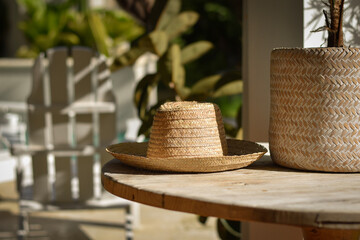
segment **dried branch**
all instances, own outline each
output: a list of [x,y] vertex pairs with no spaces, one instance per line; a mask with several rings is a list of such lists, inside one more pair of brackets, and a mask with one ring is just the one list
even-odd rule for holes
[[328,47],[343,47],[343,28],[342,30],[343,12],[344,0],[329,0],[330,8],[330,23],[326,22],[327,26],[330,26],[330,30],[328,30]]

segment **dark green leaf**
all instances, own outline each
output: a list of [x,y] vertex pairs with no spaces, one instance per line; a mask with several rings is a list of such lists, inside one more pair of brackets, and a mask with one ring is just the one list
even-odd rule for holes
[[64,32],[59,35],[59,41],[65,43],[67,45],[79,45],[80,41],[79,37],[75,34],[71,33],[68,33]]
[[158,81],[158,75],[156,74],[149,74],[151,75],[147,75],[142,79],[140,80],[136,87],[134,95],[134,102],[137,108],[140,119],[144,119],[146,116],[146,110],[148,106],[149,98],[149,96],[151,92],[157,83]]
[[163,82],[165,86],[169,87],[169,85],[172,80],[172,61],[171,50],[170,52],[171,47],[170,47],[162,57],[160,57],[157,63],[157,70],[161,77],[161,81]]
[[147,139],[150,135],[150,131],[156,111],[164,102],[160,101],[160,102],[153,106],[147,111],[146,112],[144,119],[142,119],[142,124],[138,132],[138,135],[144,134]]
[[156,83],[157,74],[149,74],[142,78],[138,83],[135,89],[134,100],[135,105],[139,105],[140,99],[142,92],[143,91],[150,85],[152,85]]
[[153,121],[151,120],[146,120],[142,121],[142,122],[141,126],[138,131],[138,136],[143,135],[147,138],[149,138],[152,124]]
[[230,124],[226,123],[224,123],[224,127],[226,134],[227,135],[234,138],[236,137],[238,130],[237,128]]
[[238,128],[241,128],[242,126],[242,105],[240,105],[240,108],[239,106],[238,111],[236,117],[236,121]]

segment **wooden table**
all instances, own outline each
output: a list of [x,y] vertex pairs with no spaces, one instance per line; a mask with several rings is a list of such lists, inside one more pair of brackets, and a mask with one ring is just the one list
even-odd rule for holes
[[114,159],[105,164],[102,170],[102,180],[104,188],[111,193],[120,197],[137,202],[165,209],[187,212],[205,216],[213,216],[233,220],[266,222],[297,226],[302,227],[305,239],[358,239],[360,226],[360,174],[319,173],[298,171],[285,168],[274,165],[269,156],[265,156],[247,168],[231,171],[215,173],[195,174],[178,174],[153,172],[131,168]]

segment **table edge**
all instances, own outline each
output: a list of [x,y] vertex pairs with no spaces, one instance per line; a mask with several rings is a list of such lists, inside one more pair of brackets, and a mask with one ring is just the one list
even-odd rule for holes
[[150,191],[143,189],[139,190],[134,187],[115,181],[112,177],[102,171],[101,178],[102,184],[105,190],[116,196],[132,201],[143,204],[164,209],[175,211],[190,213],[202,216],[208,216],[240,221],[269,223],[278,224],[301,227],[313,227],[335,229],[360,229],[360,217],[356,214],[347,214],[351,220],[351,216],[355,216],[356,221],[344,221],[342,218],[336,221],[328,219],[336,219],[335,213],[313,212],[297,212],[293,210],[282,211],[278,210],[262,208],[256,208],[248,206],[231,206],[221,203],[214,203],[210,201],[188,199],[184,197],[175,196],[161,192]]

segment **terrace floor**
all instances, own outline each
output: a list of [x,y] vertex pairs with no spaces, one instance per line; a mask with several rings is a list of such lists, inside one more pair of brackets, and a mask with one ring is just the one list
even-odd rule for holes
[[[49,239],[53,240],[64,239],[74,239],[81,240],[90,239],[94,240],[109,239],[125,239],[125,232],[120,226],[110,226],[115,223],[121,225],[124,218],[124,211],[120,209],[112,210],[83,210],[69,211],[47,212],[37,212],[31,214],[30,221],[32,230],[30,239],[37,239],[42,240]],[[171,240],[182,239],[180,240],[195,239],[199,240],[204,239],[210,240],[213,239],[218,239],[215,228],[216,222],[215,218],[210,218],[206,225],[203,225],[197,221],[197,216],[195,215],[164,210],[152,207],[140,205],[141,226],[134,230],[134,240],[154,239],[161,240]],[[15,231],[17,227],[17,216],[18,212],[17,195],[14,181],[0,182],[0,239],[16,239],[15,235]],[[95,220],[103,224],[94,224]]]

